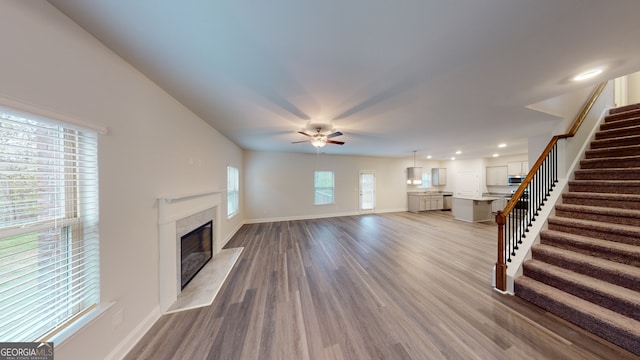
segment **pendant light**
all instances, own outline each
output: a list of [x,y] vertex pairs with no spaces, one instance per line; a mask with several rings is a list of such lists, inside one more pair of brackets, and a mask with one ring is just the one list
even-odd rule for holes
[[413,151],[414,155],[414,166],[412,167],[408,167],[407,170],[407,184],[412,185],[418,185],[422,184],[422,167],[416,167],[416,150]]

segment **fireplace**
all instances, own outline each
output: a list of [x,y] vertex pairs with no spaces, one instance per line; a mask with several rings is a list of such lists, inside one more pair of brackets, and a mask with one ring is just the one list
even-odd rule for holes
[[204,266],[212,257],[212,243],[213,233],[212,228],[213,222],[209,221],[185,235],[181,237],[181,256],[180,260],[181,268],[181,289],[183,289],[189,282]]

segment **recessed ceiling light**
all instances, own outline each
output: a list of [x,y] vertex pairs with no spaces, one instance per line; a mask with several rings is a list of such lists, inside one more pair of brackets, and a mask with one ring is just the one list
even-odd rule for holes
[[494,155],[493,153],[493,157],[499,157],[499,154],[495,153]]
[[602,73],[604,71],[601,69],[592,69],[587,71],[586,71],[577,75],[573,78],[573,80],[578,81],[585,80],[596,76]]
[[451,160],[455,160],[456,158],[455,157],[451,157]]
[[429,155],[428,154],[427,159],[431,159],[432,157],[433,156]]
[[507,144],[506,143],[502,143],[498,145],[499,148],[503,148],[507,146]]
[[455,154],[459,154],[458,155],[462,153],[463,152],[459,150],[455,152]]

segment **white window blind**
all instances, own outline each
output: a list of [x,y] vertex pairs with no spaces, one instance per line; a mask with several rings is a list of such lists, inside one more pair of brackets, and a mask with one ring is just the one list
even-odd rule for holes
[[0,109],[0,341],[32,341],[41,340],[63,328],[71,321],[95,306],[99,300],[99,271],[97,133],[26,115]]
[[228,165],[227,170],[227,216],[230,217],[237,213],[239,210],[239,173],[237,168]]
[[325,205],[334,203],[334,173],[331,171],[314,171],[314,205]]

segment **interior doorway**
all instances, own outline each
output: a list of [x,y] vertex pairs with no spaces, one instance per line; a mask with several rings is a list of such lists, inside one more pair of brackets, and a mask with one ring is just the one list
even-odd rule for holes
[[359,173],[359,209],[360,213],[373,213],[375,210],[375,171],[367,171],[361,170]]

